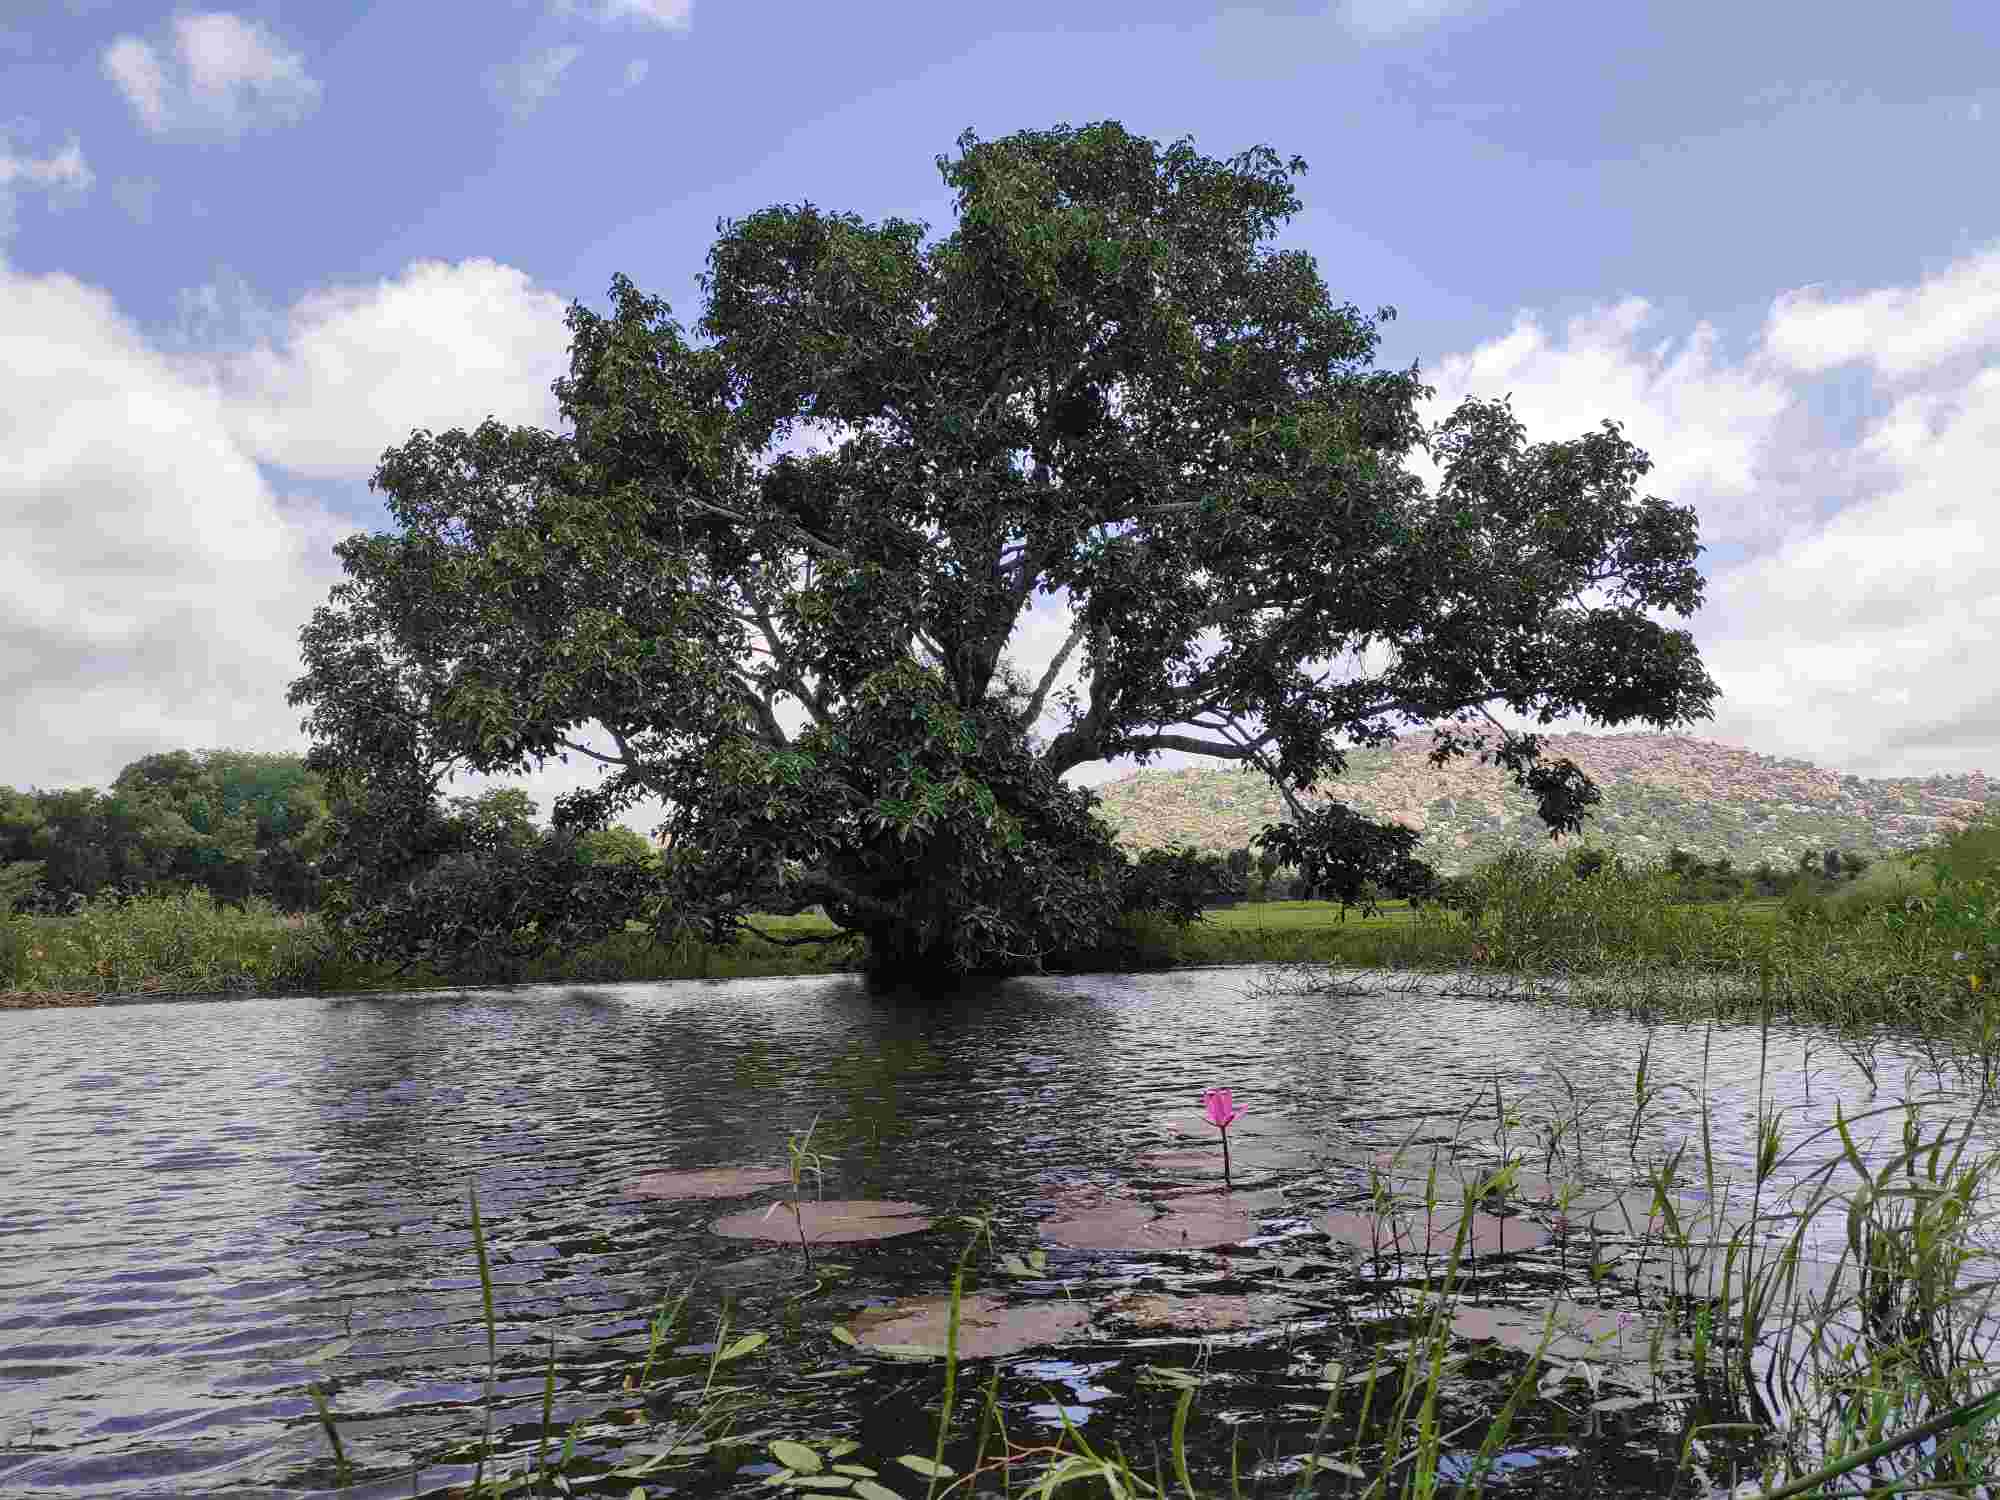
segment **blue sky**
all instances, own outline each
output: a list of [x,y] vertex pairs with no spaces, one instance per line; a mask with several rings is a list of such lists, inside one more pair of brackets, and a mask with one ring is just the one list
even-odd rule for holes
[[[1613,417],[1656,461],[1647,490],[1701,512],[1710,602],[1691,625],[1726,696],[1699,734],[1868,776],[2000,768],[2000,259],[2000,13],[1991,5],[1551,4],[1394,0],[1268,6],[1018,4],[998,19],[976,7],[565,0],[369,5],[271,3],[207,12],[122,0],[0,0],[0,780],[15,786],[103,785],[136,756],[168,748],[305,748],[283,687],[298,672],[297,631],[339,576],[331,541],[390,523],[367,475],[412,428],[559,422],[547,385],[567,367],[563,307],[578,297],[597,310],[621,270],[692,326],[715,221],[785,201],[952,226],[935,159],[969,126],[983,137],[1104,119],[1223,158],[1260,143],[1310,163],[1280,245],[1311,249],[1337,300],[1397,306],[1382,362],[1423,364],[1441,419],[1462,394],[1512,395],[1532,438],[1573,437]],[[553,766],[527,783],[544,810],[580,773]]]

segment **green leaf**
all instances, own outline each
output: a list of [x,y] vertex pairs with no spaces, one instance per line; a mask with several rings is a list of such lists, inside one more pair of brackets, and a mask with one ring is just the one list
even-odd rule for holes
[[831,1336],[837,1341],[851,1347],[858,1347],[858,1340],[845,1326],[835,1325],[830,1330]]
[[718,1362],[728,1362],[742,1358],[762,1347],[768,1340],[768,1335],[761,1331],[745,1335],[734,1341],[717,1356]]
[[834,1472],[859,1477],[874,1477],[878,1471],[865,1465],[842,1463],[831,1465]]
[[939,1463],[928,1457],[917,1455],[901,1455],[896,1461],[923,1477],[930,1478],[950,1478],[955,1476],[956,1471],[949,1466]]
[[838,1459],[848,1454],[859,1450],[862,1445],[855,1439],[843,1439],[834,1443],[826,1450],[826,1454],[829,1459]]
[[868,1479],[857,1479],[853,1487],[853,1493],[862,1500],[903,1500],[902,1496],[892,1489],[874,1480]]
[[776,1460],[798,1474],[816,1474],[822,1469],[822,1461],[819,1455],[803,1444],[794,1441],[781,1439],[769,1443],[769,1451]]

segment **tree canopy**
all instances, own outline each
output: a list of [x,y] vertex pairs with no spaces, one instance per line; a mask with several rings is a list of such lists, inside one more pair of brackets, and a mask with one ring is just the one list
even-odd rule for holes
[[[1342,746],[1386,743],[1401,725],[1433,724],[1436,764],[1477,750],[1534,793],[1551,833],[1577,830],[1598,793],[1572,761],[1542,762],[1537,737],[1503,730],[1489,710],[1671,727],[1706,717],[1717,694],[1689,637],[1645,612],[1693,613],[1702,597],[1694,512],[1633,493],[1651,465],[1611,421],[1577,439],[1531,445],[1505,403],[1468,399],[1434,431],[1421,421],[1419,372],[1373,369],[1378,320],[1333,302],[1310,254],[1270,247],[1306,165],[1260,146],[1224,163],[1102,123],[980,141],[968,130],[938,167],[956,195],[953,231],[784,204],[717,226],[696,341],[623,275],[612,280],[610,316],[570,307],[571,370],[553,386],[567,432],[499,425],[412,434],[375,471],[401,533],[354,536],[336,548],[348,575],[302,633],[305,673],[291,688],[332,798],[342,919],[385,953],[536,918],[539,942],[611,930],[629,915],[723,939],[762,913],[821,907],[887,967],[1013,969],[1094,942],[1145,890],[1069,772],[1095,762],[1189,750],[1271,775],[1294,805],[1283,851],[1341,885],[1422,880],[1405,842],[1355,817],[1311,815],[1298,797],[1345,769]],[[515,772],[574,753],[605,767],[599,785],[557,801],[556,830],[596,827],[647,796],[666,802],[665,859],[655,870],[444,836],[432,796],[446,771]],[[1442,471],[1429,490],[1406,461],[1422,447]],[[801,424],[817,424],[829,447],[798,452]],[[1024,675],[1029,635],[1054,649]]]

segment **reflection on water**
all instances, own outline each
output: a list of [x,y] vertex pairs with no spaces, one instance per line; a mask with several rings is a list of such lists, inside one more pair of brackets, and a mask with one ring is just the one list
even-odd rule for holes
[[[950,998],[873,994],[848,977],[133,1006],[0,1014],[0,1490],[20,1498],[88,1493],[220,1495],[332,1483],[308,1387],[324,1383],[358,1465],[405,1475],[354,1493],[410,1493],[409,1468],[474,1435],[487,1358],[465,1195],[477,1179],[501,1311],[496,1430],[540,1419],[541,1361],[555,1337],[558,1425],[615,1408],[656,1306],[699,1274],[696,1307],[730,1289],[773,1310],[797,1292],[795,1259],[769,1245],[709,1235],[716,1201],[646,1201],[624,1191],[646,1173],[725,1165],[786,1165],[786,1136],[808,1129],[825,1162],[824,1197],[908,1199],[938,1213],[990,1207],[1000,1253],[1026,1249],[1067,1192],[1129,1184],[1208,1085],[1229,1085],[1248,1114],[1231,1143],[1256,1163],[1257,1129],[1372,1150],[1473,1109],[1493,1115],[1493,1085],[1528,1123],[1581,1099],[1605,1169],[1624,1170],[1635,1061],[1650,1034],[1652,1080],[1690,1086],[1661,1097],[1635,1149],[1641,1161],[1697,1131],[1704,1031],[1589,1019],[1571,1009],[1423,994],[1270,997],[1254,994],[1255,970],[996,982]],[[1811,1105],[1805,1105],[1808,1030],[1781,1028],[1772,1037],[1770,1092],[1799,1108],[1791,1134],[1870,1101],[1866,1077],[1823,1036],[1811,1053]],[[827,1314],[946,1284],[963,1238],[954,1230],[842,1249],[855,1274]],[[1755,1028],[1716,1030],[1706,1068],[1718,1159],[1742,1173],[1750,1161],[1759,1057]],[[1119,1358],[1029,1363],[1046,1393],[1039,1420],[1088,1421]],[[867,1431],[893,1403],[813,1386],[823,1430]],[[1279,1153],[1252,1188],[1320,1180]],[[1884,1092],[1899,1092],[1906,1058],[1885,1047],[1876,1062]],[[1556,1451],[1522,1450],[1509,1464],[1543,1463]]]

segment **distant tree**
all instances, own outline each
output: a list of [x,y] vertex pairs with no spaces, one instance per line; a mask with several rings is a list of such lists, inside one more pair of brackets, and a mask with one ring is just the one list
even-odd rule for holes
[[1868,868],[1871,862],[1866,856],[1850,851],[1842,851],[1840,855],[1841,866],[1844,873],[1850,880],[1857,878]]
[[1693,873],[1694,860],[1690,851],[1683,847],[1677,845],[1670,848],[1667,857],[1667,867],[1675,873],[1684,875]]
[[17,909],[31,906],[41,887],[42,861],[11,861],[0,866],[0,919],[12,915]]
[[1778,873],[1769,859],[1759,860],[1753,871],[1753,876],[1758,892],[1765,896],[1776,894],[1779,888],[1778,881]]
[[619,824],[581,834],[577,840],[577,858],[587,863],[621,862],[636,866],[656,866],[660,860],[655,846],[643,836],[625,825]]
[[1839,856],[1833,849],[1829,848],[1822,854],[1822,867],[1825,878],[1829,880],[1837,879],[1841,870],[1841,861]]
[[450,815],[464,825],[474,846],[485,849],[506,848],[521,851],[534,849],[540,841],[541,833],[535,821],[538,805],[523,789],[509,787],[491,788],[478,796],[461,796],[449,800]]
[[1293,823],[1267,825],[1252,842],[1299,867],[1301,886],[1310,899],[1338,900],[1344,909],[1360,901],[1364,883],[1400,896],[1425,894],[1437,883],[1435,871],[1410,853],[1421,837],[1407,826],[1378,824],[1361,816],[1336,800],[1316,810],[1301,810]]
[[1801,852],[1798,858],[1798,866],[1801,871],[1809,873],[1814,872],[1820,861],[1820,857],[1816,851],[1809,849]]

